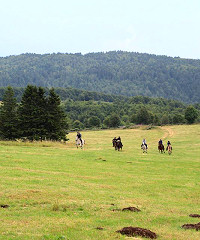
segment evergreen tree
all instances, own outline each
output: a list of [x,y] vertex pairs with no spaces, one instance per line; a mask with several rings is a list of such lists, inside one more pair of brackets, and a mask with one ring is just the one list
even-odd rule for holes
[[16,100],[14,97],[14,93],[13,89],[9,86],[5,92],[4,96],[3,97],[3,103],[0,109],[0,130],[1,138],[7,140],[15,140],[18,136],[18,130],[17,123],[18,125],[17,116],[17,105]]
[[21,133],[21,137],[25,137],[30,140],[41,140],[45,139],[47,133],[46,130],[45,126],[47,121],[47,105],[45,95],[44,97],[45,92],[43,88],[29,85],[30,86],[27,86],[22,97],[22,99],[19,110],[19,123]]
[[49,96],[47,102],[47,121],[46,125],[47,139],[54,140],[62,140],[66,141],[68,139],[66,138],[68,125],[64,111],[61,107],[61,102],[60,98],[55,92],[53,88],[49,90]]

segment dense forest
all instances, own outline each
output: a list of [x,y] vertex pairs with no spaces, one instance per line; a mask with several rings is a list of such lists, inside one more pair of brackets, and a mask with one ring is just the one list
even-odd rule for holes
[[160,97],[179,100],[186,103],[200,103],[200,60],[184,59],[177,57],[158,56],[150,54],[145,54],[130,52],[114,51],[105,53],[91,53],[83,55],[79,53],[75,54],[64,54],[60,53],[54,54],[25,54],[0,58],[0,86],[5,87],[9,85],[13,87],[25,87],[29,84],[45,87],[59,87],[64,88],[69,87],[99,92],[109,94],[129,96],[135,96],[139,95],[153,97]]
[[[64,101],[62,105],[64,108],[69,120],[70,129],[79,129],[95,127],[101,127],[105,128],[110,127],[116,127],[120,126],[129,127],[136,124],[151,124],[155,125],[178,124],[183,124],[187,123],[200,122],[200,118],[197,116],[200,116],[200,105],[196,104],[192,106],[189,106],[180,102],[172,100],[168,100],[161,98],[152,98],[140,96],[136,97],[131,97],[127,100],[117,100],[113,102],[91,101],[74,101],[69,99]],[[195,116],[192,121],[187,121],[185,114],[187,109],[191,109]]]
[[[62,101],[69,99],[76,101],[90,101],[88,100],[98,101],[113,102],[116,100],[126,100],[130,98],[125,96],[107,94],[91,91],[82,90],[78,89],[68,88],[54,88],[56,93],[58,94]],[[14,91],[14,95],[18,103],[19,102],[20,102],[25,89],[24,87],[12,87]],[[7,87],[0,87],[0,101],[2,101],[4,95],[6,90],[7,90]],[[46,94],[49,90],[48,88],[44,88],[44,89],[46,92]],[[145,99],[149,99],[148,97]]]
[[[53,91],[62,101],[58,100],[61,105],[62,111],[65,113],[67,125],[69,130],[73,130],[89,128],[106,128],[123,126],[126,127],[130,127],[136,124],[151,124],[155,125],[176,124],[182,124],[187,123],[200,122],[200,104],[188,105],[179,101],[160,98],[153,98],[142,96],[129,97],[112,95],[107,95],[105,94],[69,88],[55,88]],[[33,89],[37,92],[37,88],[34,86],[28,86],[25,88],[13,88],[13,98],[17,99],[16,104],[20,107],[27,89]],[[39,88],[42,93],[43,98],[42,102],[47,101],[51,93],[52,89],[44,88]],[[6,88],[0,88],[0,100],[4,103],[1,103],[4,107],[5,95],[10,87]],[[30,110],[30,104],[38,105],[36,100],[34,100],[36,94],[32,96],[30,90],[29,91],[29,98],[32,102],[27,104],[27,109]],[[36,110],[34,110],[36,116],[44,116],[45,117],[50,114],[38,114]],[[2,127],[5,120],[0,122]],[[4,117],[4,119],[11,119],[11,117]],[[54,107],[50,107],[51,111],[53,111]],[[26,115],[30,116],[31,112]],[[44,109],[47,109],[46,104]],[[0,111],[0,116],[1,114],[1,106]],[[17,122],[15,119],[13,122]],[[47,120],[43,121],[47,123]]]

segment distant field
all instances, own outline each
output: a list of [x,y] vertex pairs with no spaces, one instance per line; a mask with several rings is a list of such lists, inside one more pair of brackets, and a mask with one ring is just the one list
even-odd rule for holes
[[[200,214],[200,125],[182,126],[169,126],[153,128],[147,131],[145,127],[126,130],[110,130],[81,132],[86,142],[84,149],[75,149],[75,133],[68,134],[70,140],[66,145],[55,143],[34,143],[0,142],[0,205],[7,204],[9,208],[0,208],[0,239],[9,240],[13,239],[22,240],[28,239],[55,240],[61,239],[74,240],[93,240],[132,239],[115,232],[121,228],[129,226],[146,228],[158,234],[158,240],[200,240],[200,231],[181,229],[182,224],[200,222],[200,218],[190,218],[189,214]],[[172,142],[173,150],[172,155],[157,153],[157,143],[160,138],[164,140],[165,146],[168,139]],[[111,141],[114,136],[121,136],[124,147],[120,152],[114,150]],[[149,147],[148,154],[143,154],[140,146],[143,138],[146,138]],[[131,206],[139,208],[142,212],[122,212],[120,209]],[[100,226],[104,230],[96,230]],[[138,237],[133,239],[142,239]]]

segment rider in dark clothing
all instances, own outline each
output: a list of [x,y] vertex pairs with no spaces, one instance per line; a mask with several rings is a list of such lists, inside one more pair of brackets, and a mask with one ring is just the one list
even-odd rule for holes
[[82,145],[81,133],[79,132],[77,132],[77,138],[80,139]]
[[120,135],[116,140],[116,141],[120,141],[121,143],[121,140]]
[[163,145],[162,140],[161,138],[158,143],[159,145]]
[[[171,145],[170,141],[168,141],[167,144],[167,146],[166,150],[168,150],[169,145]],[[171,148],[172,150],[172,147]]]

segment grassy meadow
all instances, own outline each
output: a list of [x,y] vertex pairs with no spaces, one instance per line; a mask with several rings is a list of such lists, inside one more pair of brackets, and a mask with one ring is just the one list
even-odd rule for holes
[[[63,239],[72,240],[100,240],[123,239],[141,239],[140,237],[130,238],[115,232],[126,226],[140,227],[149,229],[157,234],[159,240],[200,240],[200,232],[193,230],[185,230],[180,227],[184,224],[200,222],[199,218],[190,218],[189,214],[200,214],[200,125],[181,125],[179,126],[167,126],[153,128],[149,130],[145,127],[132,129],[116,130],[88,131],[82,132],[82,136],[86,143],[83,150],[75,148],[75,139],[76,133],[71,133],[67,136],[71,139],[65,144],[47,142],[37,143],[0,142],[0,204],[8,204],[9,208],[0,208],[0,239],[7,240],[15,239],[20,240],[30,239],[53,240]],[[173,147],[172,155],[157,153],[157,141],[162,138],[166,148],[166,142],[170,140]],[[115,151],[111,144],[114,136],[121,136],[124,147],[122,151]],[[147,154],[143,154],[140,146],[143,138],[146,138],[149,149]],[[123,212],[118,210],[129,206],[138,207],[142,212]],[[103,230],[95,229],[102,226]]]

